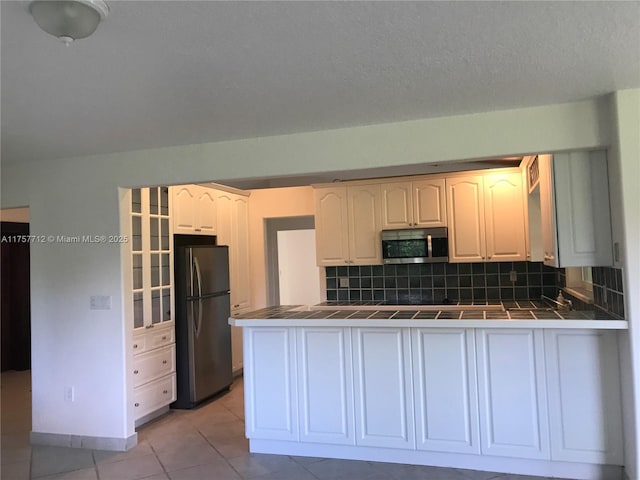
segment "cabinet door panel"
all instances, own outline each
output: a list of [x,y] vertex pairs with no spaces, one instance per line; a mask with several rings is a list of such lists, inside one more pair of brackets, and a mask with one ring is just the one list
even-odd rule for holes
[[346,187],[315,189],[316,211],[315,221],[316,237],[317,264],[321,266],[336,265],[345,265],[349,259],[348,222],[348,215]]
[[575,152],[554,155],[553,164],[554,191],[557,225],[559,264],[564,267],[575,266],[608,266],[613,264],[612,243],[607,164],[605,151],[595,152]]
[[450,262],[476,262],[485,260],[485,241],[483,179],[481,176],[471,176],[469,177],[455,177],[446,179],[447,191],[447,209],[449,232],[449,256]]
[[553,174],[551,164],[551,155],[539,155],[538,159],[539,169],[539,185],[540,197],[541,227],[543,259],[545,265],[556,267],[558,266],[556,237],[556,226],[555,204],[553,182]]
[[548,360],[547,367],[549,398],[549,411],[551,435],[551,454],[553,460],[618,465],[623,465],[623,455],[620,386],[617,339],[615,332],[584,330],[550,330],[545,332],[545,344]]
[[176,399],[176,373],[167,376],[151,382],[134,389],[133,394],[133,405],[134,419],[136,420],[175,401]]
[[175,190],[172,192],[174,233],[193,233],[196,225],[195,195],[191,190],[192,186],[186,186],[171,187]]
[[415,448],[414,421],[410,372],[409,335],[408,329],[380,328],[354,329],[354,375],[355,393],[356,445],[398,448]]
[[414,215],[414,225],[421,227],[439,227],[447,225],[446,208],[445,179],[432,179],[412,182],[413,191],[412,194],[414,206],[413,205]]
[[299,386],[300,437],[304,441],[337,444],[354,444],[355,440],[353,420],[353,384],[351,366],[351,342],[350,329],[344,328],[299,328],[298,333],[298,344]]
[[388,229],[405,228],[413,225],[412,186],[411,182],[399,182],[395,183],[386,183],[381,185],[382,205],[382,229]]
[[296,401],[297,395],[295,364],[293,356],[295,351],[294,328],[262,328],[244,328],[244,344],[245,360],[248,365],[245,371],[245,398],[246,432],[248,438],[259,438],[298,441],[297,405]]
[[233,200],[232,223],[232,244],[234,261],[232,271],[234,288],[231,295],[232,307],[235,310],[247,309],[250,305],[251,300],[250,295],[250,274],[249,251],[248,220],[248,201],[246,197],[238,197]]
[[478,330],[477,335],[479,400],[482,422],[481,427],[482,453],[488,455],[541,459],[546,459],[550,457],[549,449],[545,379],[544,375],[542,333],[538,330],[497,330]]
[[488,174],[484,179],[485,217],[486,239],[487,259],[491,261],[526,261],[526,244],[525,237],[526,233],[525,220],[524,196],[521,173],[511,173],[509,174]]
[[196,204],[196,231],[200,234],[205,234],[212,235],[216,234],[217,216],[217,204],[215,191],[202,187],[198,196]]
[[414,390],[416,411],[417,443],[419,449],[436,451],[480,454],[480,441],[479,436],[474,335],[472,329],[412,329],[412,338],[414,365]]
[[380,210],[380,185],[366,185],[364,186],[355,186],[347,188],[348,204],[349,232],[349,263],[369,265],[382,263],[380,233],[381,229]]

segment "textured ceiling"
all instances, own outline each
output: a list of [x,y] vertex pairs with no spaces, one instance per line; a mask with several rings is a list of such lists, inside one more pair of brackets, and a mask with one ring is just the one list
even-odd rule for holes
[[29,161],[353,126],[573,101],[640,85],[640,2],[262,2],[110,1],[111,14],[93,36],[66,47],[40,30],[28,13],[28,2],[1,1],[1,25],[2,162]]

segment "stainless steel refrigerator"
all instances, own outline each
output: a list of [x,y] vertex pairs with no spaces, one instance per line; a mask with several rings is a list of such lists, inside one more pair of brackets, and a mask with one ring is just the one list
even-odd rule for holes
[[215,246],[215,237],[186,235],[174,235],[174,244],[176,315],[175,325],[176,337],[177,399],[172,405],[173,408],[191,408],[229,387],[232,383],[231,334],[228,319],[230,314],[229,265],[228,246]]

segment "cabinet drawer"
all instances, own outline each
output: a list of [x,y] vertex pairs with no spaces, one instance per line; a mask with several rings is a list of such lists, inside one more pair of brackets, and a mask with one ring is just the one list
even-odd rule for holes
[[146,383],[159,378],[175,371],[175,344],[169,346],[147,352],[134,357],[133,366],[133,375],[134,387],[140,386]]
[[133,397],[134,413],[135,420],[169,404],[176,400],[176,376],[174,372],[173,374],[159,379],[142,386],[134,389]]
[[136,355],[157,348],[175,343],[175,330],[173,324],[168,328],[157,328],[146,330],[143,334],[138,334],[133,337],[133,342],[132,346],[134,355]]

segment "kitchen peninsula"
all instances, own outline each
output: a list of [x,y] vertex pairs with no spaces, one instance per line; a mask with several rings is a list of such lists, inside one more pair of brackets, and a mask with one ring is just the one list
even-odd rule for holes
[[251,452],[355,459],[464,468],[523,474],[589,479],[620,478],[623,447],[618,352],[618,331],[628,329],[627,321],[615,319],[603,312],[554,311],[535,302],[508,305],[384,306],[361,302],[356,305],[328,303],[312,307],[292,306],[270,307],[230,318],[231,325],[243,327],[246,429]]

